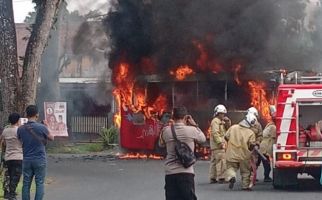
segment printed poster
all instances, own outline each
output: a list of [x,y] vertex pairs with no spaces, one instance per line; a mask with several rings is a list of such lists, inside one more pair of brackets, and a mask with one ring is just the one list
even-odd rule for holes
[[20,118],[19,120],[19,124],[20,126],[23,125],[28,122],[28,118]]
[[53,135],[56,136],[68,136],[67,127],[67,103],[65,102],[44,102],[45,120],[46,120],[48,124],[48,128]]

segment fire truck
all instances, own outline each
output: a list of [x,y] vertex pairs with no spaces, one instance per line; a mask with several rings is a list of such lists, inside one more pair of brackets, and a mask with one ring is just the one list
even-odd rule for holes
[[300,174],[308,174],[319,182],[321,177],[322,155],[322,136],[321,132],[322,128],[322,76],[318,74],[310,75],[300,74],[297,72],[292,72],[294,73],[281,75],[281,83],[278,87],[276,109],[276,123],[277,133],[276,142],[273,147],[273,184],[274,188],[282,188],[298,186],[299,184]]

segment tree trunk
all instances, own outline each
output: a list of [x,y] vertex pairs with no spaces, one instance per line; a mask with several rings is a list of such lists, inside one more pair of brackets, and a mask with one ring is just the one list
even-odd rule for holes
[[47,43],[49,34],[52,26],[54,22],[54,17],[58,9],[59,5],[63,0],[42,0],[37,7],[37,12],[36,19],[29,41],[27,46],[26,53],[23,66],[22,83],[22,97],[19,105],[19,109],[22,110],[29,104],[35,104],[39,74],[41,58]]
[[53,101],[57,101],[61,100],[60,97],[59,72],[60,74],[61,59],[66,52],[62,47],[62,42],[66,43],[65,38],[62,37],[62,33],[65,33],[66,29],[64,21],[65,16],[67,12],[67,3],[63,1],[60,5],[57,15],[57,20],[55,23],[54,28],[51,29],[50,33],[50,37],[48,40],[48,45],[43,54],[41,62],[41,80],[40,89],[38,94],[41,94],[41,96],[37,96],[37,102]]
[[17,113],[17,100],[19,89],[19,75],[18,68],[16,32],[14,19],[13,14],[12,0],[0,0],[0,67],[1,89],[1,94],[2,104],[1,108],[0,115],[2,119],[0,119],[0,128],[7,122],[7,118],[10,113],[16,111]]

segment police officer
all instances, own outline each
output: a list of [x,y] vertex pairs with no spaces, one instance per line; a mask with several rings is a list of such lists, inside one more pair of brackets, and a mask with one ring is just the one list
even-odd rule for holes
[[224,183],[225,181],[226,162],[225,158],[225,154],[226,142],[224,138],[224,136],[228,128],[230,127],[231,123],[230,119],[224,115],[227,113],[226,107],[224,105],[218,104],[214,109],[214,117],[211,123],[210,130],[210,137],[211,159],[210,164],[209,175],[210,183]]
[[226,177],[229,182],[229,188],[233,190],[234,184],[236,181],[236,173],[239,168],[240,172],[242,181],[242,190],[251,190],[250,185],[250,173],[251,175],[250,164],[251,152],[254,147],[256,143],[255,133],[250,128],[254,127],[257,120],[256,116],[250,113],[248,113],[242,121],[238,124],[236,124],[229,128],[226,134],[225,133],[225,138],[228,142],[226,153],[226,160],[227,164]]
[[[178,160],[175,148],[176,143],[173,137],[173,134],[171,130],[171,126],[167,126],[162,129],[160,136],[159,145],[162,147],[166,147],[167,155],[165,161],[165,192],[166,200],[177,200],[181,199],[188,200],[196,200],[194,176],[194,169],[193,165],[187,168],[184,167]],[[200,129],[192,117],[184,106],[180,106],[173,108],[173,125],[178,139],[182,142],[186,143],[193,151],[195,147],[195,143],[202,143],[206,141],[206,138],[204,134]]]

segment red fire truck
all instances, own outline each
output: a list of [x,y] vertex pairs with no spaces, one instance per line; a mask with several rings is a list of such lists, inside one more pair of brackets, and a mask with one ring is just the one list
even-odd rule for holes
[[309,76],[301,76],[296,72],[295,72],[286,76],[281,75],[282,84],[279,84],[277,96],[276,120],[277,132],[277,141],[273,148],[273,184],[274,188],[281,188],[299,185],[298,176],[300,174],[309,174],[320,182],[322,161],[322,137],[321,133],[322,127],[322,76],[313,75]]

